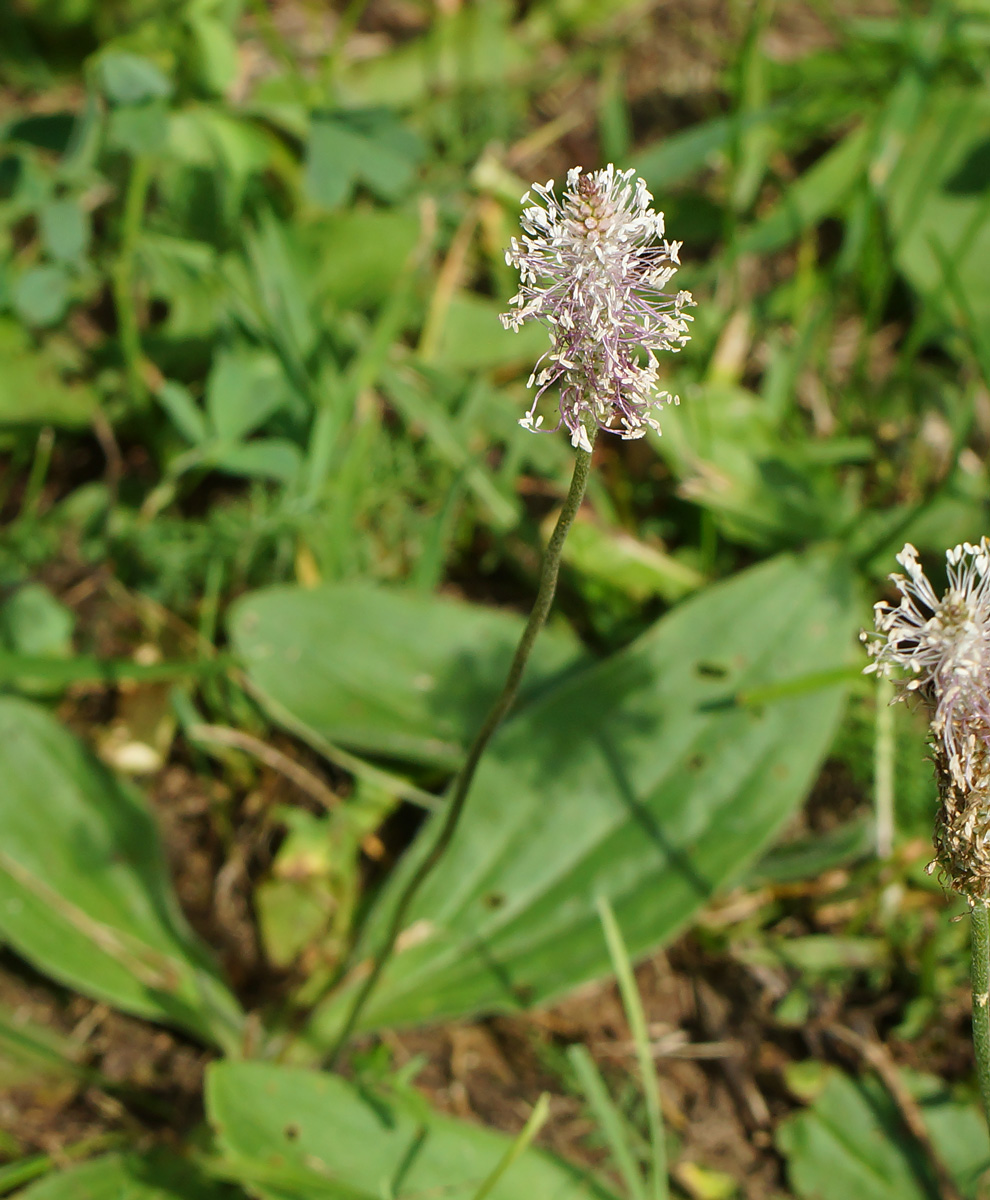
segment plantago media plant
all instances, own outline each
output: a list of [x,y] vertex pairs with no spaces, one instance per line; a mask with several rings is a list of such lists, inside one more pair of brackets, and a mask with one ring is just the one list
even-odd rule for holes
[[544,203],[524,209],[522,242],[513,239],[505,257],[520,271],[521,285],[502,324],[516,330],[529,319],[541,320],[549,329],[551,345],[529,380],[537,390],[532,409],[519,423],[535,431],[543,422],[534,412],[543,394],[555,384],[559,390],[559,426],[567,427],[577,454],[569,491],[545,552],[537,596],[501,691],[471,745],[450,790],[430,849],[408,880],[370,970],[357,994],[329,1061],[335,1064],[393,951],[414,897],[452,840],[482,754],[514,702],[533,645],[553,602],[564,541],[584,497],[596,433],[602,428],[628,439],[644,436],[647,427],[659,428],[652,409],[671,396],[657,392],[659,351],[680,349],[689,336],[684,308],[694,302],[687,291],[669,295],[661,291],[675,273],[679,244],[665,240],[663,215],[651,209],[652,198],[643,181],[610,166],[597,172],[569,171],[563,199],[557,200],[552,181],[532,188]]

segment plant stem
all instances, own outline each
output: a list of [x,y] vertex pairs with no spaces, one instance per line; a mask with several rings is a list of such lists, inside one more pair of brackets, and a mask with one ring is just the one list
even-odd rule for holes
[[990,918],[986,900],[974,902],[971,914],[972,950],[972,1026],[974,1050],[979,1084],[986,1119],[990,1127],[990,1004],[987,999],[990,994]]
[[[538,634],[547,619],[554,597],[564,542],[582,502],[587,485],[592,453],[579,448],[575,452],[575,466],[568,494],[546,549],[537,596],[509,669],[505,684],[470,746],[464,763],[455,780],[441,818],[442,824],[433,845],[413,873],[397,902],[382,946],[356,997],[328,1060],[330,1070],[335,1067],[392,953],[415,896],[453,839],[479,762],[493,735],[514,703],[527,662]],[[593,445],[595,430],[588,430]]]

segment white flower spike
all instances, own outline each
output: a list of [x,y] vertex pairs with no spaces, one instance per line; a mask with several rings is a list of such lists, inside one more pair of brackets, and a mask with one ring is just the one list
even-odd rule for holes
[[919,563],[917,550],[908,543],[897,557],[907,574],[889,576],[902,596],[897,607],[881,602],[875,605],[876,636],[866,644],[875,661],[866,669],[893,676],[895,666],[908,674],[900,680],[903,691],[920,693],[932,709],[932,729],[943,741],[947,761],[956,785],[974,788],[977,763],[982,763],[990,743],[990,543],[985,537],[977,547],[966,542],[945,552],[948,587],[939,599]]
[[899,698],[916,693],[929,709],[939,807],[935,825],[936,859],[952,886],[975,907],[984,906],[990,898],[990,542],[984,537],[976,547],[966,542],[946,551],[947,590],[939,598],[919,563],[916,549],[908,543],[897,558],[908,574],[890,576],[902,597],[896,607],[881,601],[875,607],[876,635],[861,635],[875,661],[866,669],[895,677],[900,685]]
[[531,409],[519,422],[525,429],[538,430],[543,420],[534,413],[543,394],[554,385],[559,386],[559,423],[570,430],[572,445],[591,451],[585,420],[627,439],[643,437],[648,426],[660,431],[654,411],[660,403],[678,402],[666,392],[658,392],[658,351],[677,351],[688,339],[688,317],[683,310],[694,303],[689,292],[666,293],[662,290],[676,272],[680,243],[665,240],[663,214],[651,210],[652,196],[633,170],[618,173],[613,166],[586,174],[578,166],[569,171],[563,199],[556,198],[553,181],[532,187],[541,203],[523,209],[523,239],[512,239],[505,261],[520,270],[520,291],[510,302],[512,310],[501,317],[504,327],[516,330],[534,318],[547,325],[552,343],[528,382],[537,391]]

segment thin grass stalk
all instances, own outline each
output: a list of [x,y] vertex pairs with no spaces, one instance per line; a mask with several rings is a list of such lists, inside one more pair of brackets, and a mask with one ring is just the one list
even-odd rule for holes
[[598,896],[597,906],[637,1057],[647,1114],[652,1158],[648,1193],[652,1200],[669,1200],[669,1189],[665,1135],[658,1076],[649,1039],[645,1016],[632,965],[620,928],[608,900],[603,896]]
[[648,1200],[645,1183],[637,1163],[629,1124],[609,1093],[606,1083],[586,1046],[580,1042],[568,1047],[567,1058],[574,1071],[599,1133],[607,1144],[613,1164],[623,1180],[628,1200]]
[[[546,621],[553,602],[564,543],[584,497],[592,458],[592,451],[577,448],[573,475],[567,496],[546,550],[536,600],[516,650],[503,688],[475,737],[445,805],[440,830],[430,850],[413,873],[397,902],[382,945],[356,997],[328,1059],[328,1066],[333,1070],[351,1037],[384,969],[391,957],[414,898],[452,841],[464,810],[478,764],[493,735],[513,705],[536,638]],[[596,430],[590,427],[587,433],[592,444]]]
[[550,1112],[550,1093],[543,1092],[539,1097],[524,1127],[513,1141],[494,1169],[474,1194],[471,1200],[486,1200],[514,1163],[526,1150],[548,1119]]

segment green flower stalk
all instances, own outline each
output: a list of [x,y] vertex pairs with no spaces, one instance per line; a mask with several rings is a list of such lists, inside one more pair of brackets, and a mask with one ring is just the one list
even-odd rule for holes
[[520,270],[521,288],[502,324],[517,329],[530,318],[547,324],[552,344],[529,381],[538,388],[534,409],[519,423],[536,430],[542,421],[532,415],[542,393],[553,384],[559,384],[561,423],[569,429],[576,452],[571,485],[545,553],[537,596],[501,691],[471,745],[450,790],[433,844],[399,896],[380,948],[354,1000],[328,1062],[335,1066],[393,953],[415,897],[451,843],[467,804],[476,769],[491,739],[515,701],[532,648],[552,606],[564,543],[584,497],[597,430],[606,429],[627,438],[644,436],[646,426],[658,427],[650,411],[657,382],[657,350],[679,348],[688,338],[682,308],[693,301],[686,291],[667,298],[659,290],[674,272],[679,244],[662,241],[663,217],[649,208],[651,198],[642,180],[630,183],[633,172],[618,173],[611,167],[591,174],[572,169],[563,202],[556,201],[552,183],[533,186],[548,207],[529,207],[523,214],[524,246],[513,240],[506,259]]

